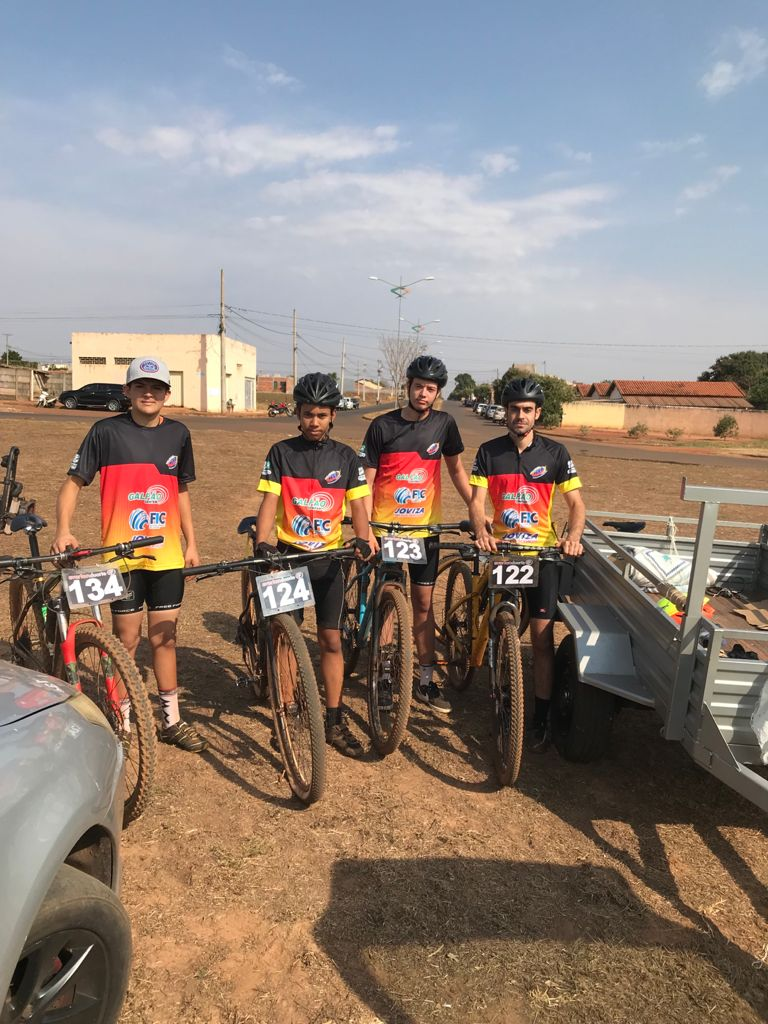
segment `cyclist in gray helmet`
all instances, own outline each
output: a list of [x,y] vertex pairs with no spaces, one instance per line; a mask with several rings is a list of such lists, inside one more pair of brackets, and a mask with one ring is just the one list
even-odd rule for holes
[[[454,417],[432,407],[449,378],[446,366],[439,358],[422,354],[412,361],[406,372],[408,405],[375,418],[367,430],[360,452],[372,497],[372,521],[408,523],[413,526],[412,536],[425,536],[427,564],[409,564],[414,638],[419,664],[419,680],[414,691],[415,698],[440,714],[450,714],[451,707],[433,677],[435,661],[433,595],[439,557],[438,536],[426,536],[418,527],[441,522],[441,464],[443,459],[453,485],[465,503],[469,503],[470,491],[468,479],[460,458],[464,446]],[[369,540],[374,551],[379,550],[376,534],[372,531]]]
[[[484,443],[479,448],[470,476],[472,488],[470,515],[478,545],[483,550],[494,551],[499,540],[535,548],[559,546],[564,554],[577,556],[583,553],[581,538],[585,522],[585,510],[577,471],[565,447],[535,431],[535,424],[540,418],[544,401],[544,393],[539,383],[530,377],[511,380],[502,391],[501,403],[505,407],[507,434]],[[557,608],[559,574],[557,562],[541,561],[539,584],[529,589],[530,630],[534,659],[535,705],[533,720],[526,737],[528,750],[543,752],[549,744],[549,712],[554,676],[554,620]],[[552,506],[556,490],[562,494],[567,510],[567,534],[559,539],[552,520]],[[494,514],[491,531],[487,529],[485,511],[486,497],[490,494]]]

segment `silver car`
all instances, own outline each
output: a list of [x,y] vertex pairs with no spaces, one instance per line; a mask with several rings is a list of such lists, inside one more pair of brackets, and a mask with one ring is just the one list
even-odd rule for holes
[[117,1018],[126,992],[131,960],[130,922],[118,897],[121,872],[120,843],[123,813],[123,760],[120,745],[102,714],[88,698],[56,679],[0,661],[0,909],[0,1024],[49,1020],[114,1022]]

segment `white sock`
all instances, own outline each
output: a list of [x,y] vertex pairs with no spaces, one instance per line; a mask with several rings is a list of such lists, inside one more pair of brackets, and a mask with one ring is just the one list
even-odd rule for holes
[[180,721],[180,716],[178,698],[178,689],[167,691],[159,691],[164,728],[169,728]]
[[131,704],[130,699],[126,697],[120,700],[120,708],[123,726],[123,730],[126,734],[131,732],[130,724],[130,716]]
[[419,665],[420,673],[420,679],[419,684],[422,689],[427,689],[432,682],[434,666],[432,663],[428,665]]

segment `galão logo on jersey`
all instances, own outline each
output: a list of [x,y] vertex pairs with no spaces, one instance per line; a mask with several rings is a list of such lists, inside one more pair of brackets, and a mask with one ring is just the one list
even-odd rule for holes
[[316,511],[326,512],[332,510],[334,506],[334,501],[333,496],[325,492],[320,491],[313,494],[308,498],[297,496],[292,497],[292,504]]
[[139,368],[143,371],[149,373],[156,373],[159,369],[159,365],[155,361],[150,359],[146,359],[139,364]]
[[137,508],[132,510],[129,516],[129,528],[135,532],[162,527],[166,526],[167,512],[156,510],[148,511],[143,508]]
[[308,536],[311,530],[311,524],[309,518],[303,515],[295,515],[291,521],[291,527],[294,534],[299,537],[304,537]]
[[428,477],[428,474],[426,470],[420,468],[412,470],[408,473],[401,473],[396,475],[396,481],[405,481],[411,483],[422,483],[426,481]]
[[515,509],[505,509],[501,515],[501,520],[504,526],[508,528],[512,528],[518,525],[522,526],[535,525],[539,522],[539,517],[537,513],[532,511],[519,511]]
[[536,491],[529,487],[524,486],[515,492],[506,492],[502,494],[502,500],[507,501],[514,502],[518,504],[535,504],[537,497]]
[[170,469],[175,469],[178,464],[178,456],[172,454],[166,461],[166,466]]
[[333,470],[327,474],[324,478],[324,482],[329,485],[333,484],[339,480],[341,476],[341,470]]
[[435,442],[427,447],[426,452],[427,455],[433,455],[437,453],[440,448],[440,442]]
[[128,493],[128,501],[132,502],[134,501],[157,505],[165,504],[169,498],[169,493],[167,489],[160,485],[153,485],[145,492],[136,491]]
[[545,475],[548,467],[546,465],[542,466],[538,466],[531,470],[529,475],[533,479],[537,479]]
[[426,497],[426,489],[414,489],[402,487],[394,490],[394,499],[399,505],[415,502],[424,502]]

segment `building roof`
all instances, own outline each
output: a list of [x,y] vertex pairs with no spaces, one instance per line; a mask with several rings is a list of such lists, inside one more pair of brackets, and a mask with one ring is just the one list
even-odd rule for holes
[[579,396],[586,399],[593,385],[590,384],[576,382],[574,386],[578,392]]
[[606,396],[614,383],[611,381],[599,381],[601,382],[596,382],[589,386],[587,397],[594,398],[601,398]]
[[718,408],[752,408],[742,389],[735,382],[697,381],[614,380],[609,387],[610,395],[616,391],[627,405],[665,405],[700,406]]

